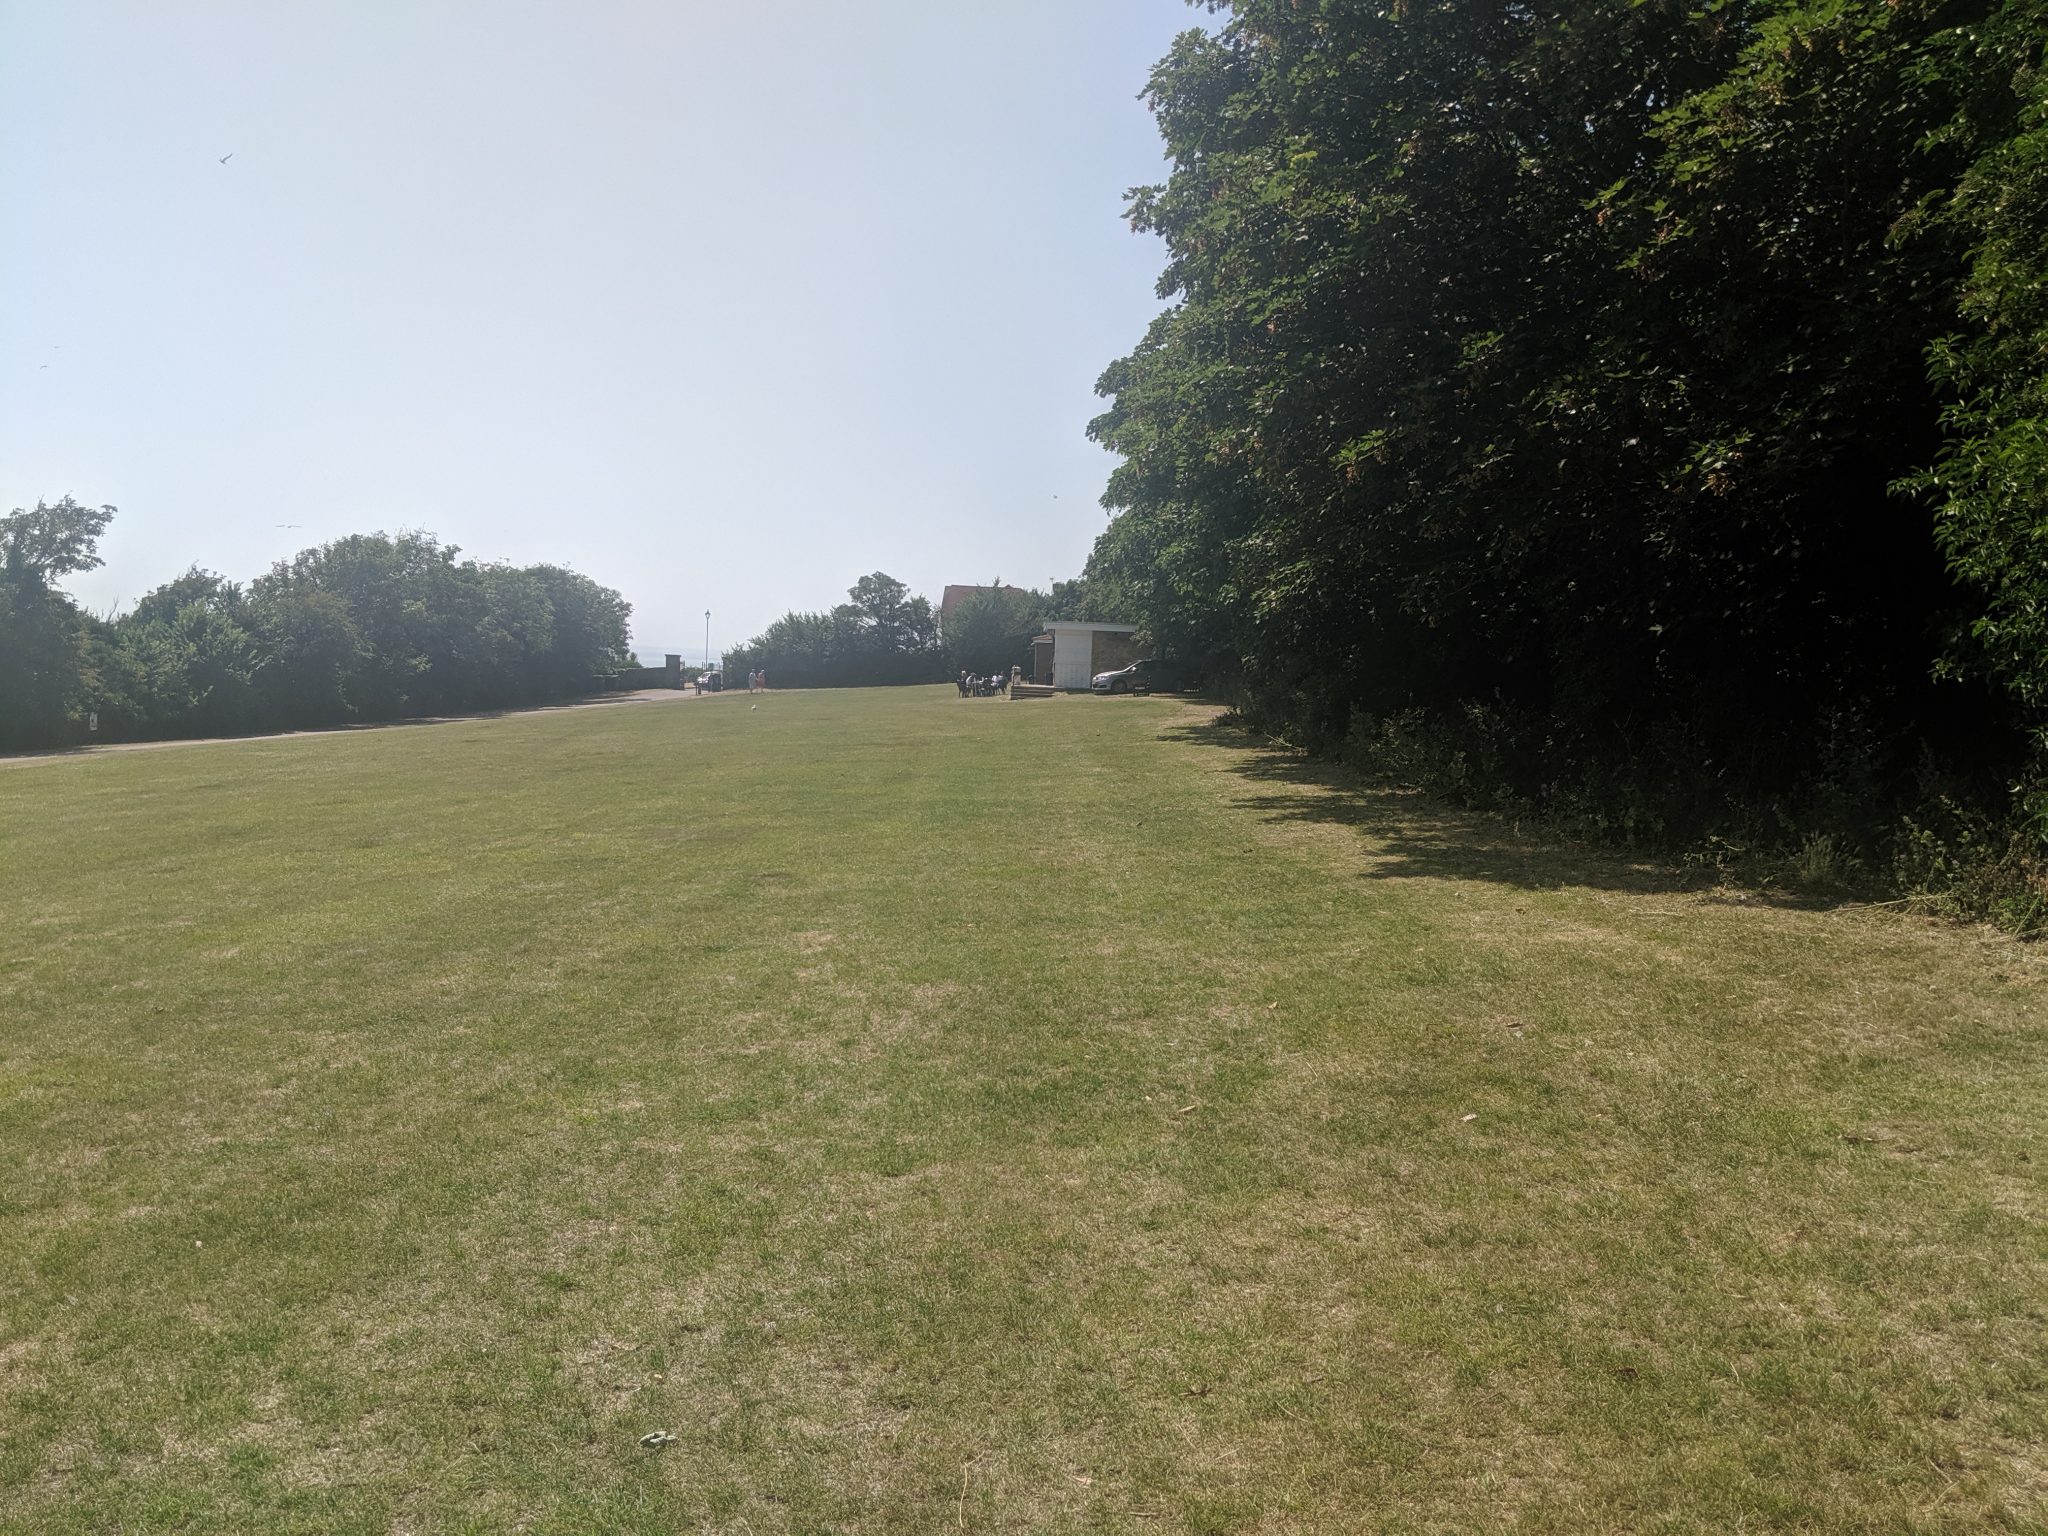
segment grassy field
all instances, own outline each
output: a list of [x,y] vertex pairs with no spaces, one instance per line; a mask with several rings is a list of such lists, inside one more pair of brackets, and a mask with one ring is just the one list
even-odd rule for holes
[[1170,700],[966,701],[943,689],[716,699],[0,766],[0,1529],[24,1532],[1931,1532],[2048,1529],[2047,955],[1880,912],[1783,908],[1512,838],[1395,795],[1348,790]]

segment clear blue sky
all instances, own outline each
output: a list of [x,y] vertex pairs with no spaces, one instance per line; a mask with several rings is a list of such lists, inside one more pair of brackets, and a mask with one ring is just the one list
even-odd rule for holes
[[745,0],[329,0],[315,4],[0,0],[0,507],[65,495],[120,507],[98,571],[71,586],[95,610],[128,602],[195,562],[244,581],[300,547],[352,531],[425,527],[481,558],[567,563],[626,593],[641,648],[701,647],[707,607],[715,643],[743,641],[788,607],[828,607],[860,573],[881,568],[934,596],[946,581],[1043,582],[1076,574],[1105,518],[1097,500],[1112,461],[1084,437],[1100,369],[1135,344],[1153,313],[1161,250],[1122,222],[1125,189],[1163,175],[1157,133],[1137,94],[1176,32],[1209,19],[1180,0]]

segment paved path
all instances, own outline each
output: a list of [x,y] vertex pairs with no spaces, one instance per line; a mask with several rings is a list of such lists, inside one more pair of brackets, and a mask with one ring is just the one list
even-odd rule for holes
[[82,759],[106,754],[205,745],[347,735],[362,732],[519,717],[528,715],[645,703],[664,704],[723,697],[719,694],[699,694],[693,691],[653,688],[626,693],[602,695],[566,703],[468,714],[409,718],[403,720],[228,737],[174,739],[100,744],[10,755],[0,754],[0,768],[37,763]]

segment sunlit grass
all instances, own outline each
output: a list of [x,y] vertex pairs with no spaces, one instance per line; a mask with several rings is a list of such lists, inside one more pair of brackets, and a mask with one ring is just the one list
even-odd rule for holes
[[1170,700],[966,701],[947,689],[720,699],[0,767],[0,1525],[18,1531],[1930,1531],[2039,1529],[2048,1507],[2048,1250],[2041,1223],[2048,965],[2015,944],[1872,913],[1770,908],[1496,836],[1398,797],[1343,791]]

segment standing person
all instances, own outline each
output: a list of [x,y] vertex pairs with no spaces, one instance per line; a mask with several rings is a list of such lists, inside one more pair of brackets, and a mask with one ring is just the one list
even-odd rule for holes
[[759,672],[758,675],[760,691],[764,693],[768,690],[767,674],[764,666]]

